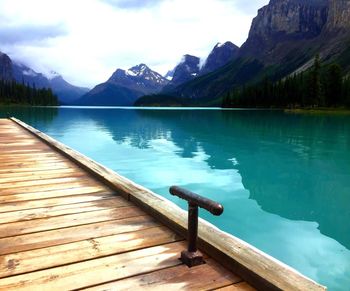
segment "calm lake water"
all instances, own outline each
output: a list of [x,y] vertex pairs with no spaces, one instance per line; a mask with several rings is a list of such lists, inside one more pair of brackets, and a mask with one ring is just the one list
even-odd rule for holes
[[225,212],[220,218],[201,212],[201,216],[226,231],[244,240],[293,267],[333,290],[350,290],[350,115],[312,115],[290,114],[277,111],[221,110],[153,110],[77,108],[38,108],[0,109],[0,115],[8,111],[13,115],[134,181],[149,188],[186,209],[186,204],[168,194],[169,185],[179,185],[220,202],[225,206]]

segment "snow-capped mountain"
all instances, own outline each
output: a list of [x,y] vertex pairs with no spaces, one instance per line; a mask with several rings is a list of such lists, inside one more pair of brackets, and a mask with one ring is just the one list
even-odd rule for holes
[[164,91],[167,91],[175,87],[193,79],[199,75],[200,69],[199,64],[200,66],[200,58],[191,55],[185,54],[187,55],[184,55],[181,61],[174,69],[173,77],[172,78],[168,85],[164,88]]
[[117,69],[113,74],[108,80],[107,82],[122,86],[148,94],[157,92],[161,90],[168,82],[168,80],[158,73],[152,70],[145,64],[141,64],[131,68],[127,70]]
[[146,64],[139,64],[139,65],[132,67],[127,70],[117,69],[106,82],[98,85],[76,102],[80,105],[123,106],[131,106],[141,96],[160,92],[164,86],[168,84],[168,80],[158,73],[152,70]]

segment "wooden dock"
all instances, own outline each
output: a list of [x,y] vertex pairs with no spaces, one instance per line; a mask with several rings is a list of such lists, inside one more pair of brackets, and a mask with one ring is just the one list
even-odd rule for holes
[[186,214],[164,199],[61,144],[18,120],[0,119],[0,290],[69,290],[73,289],[112,290],[160,289],[165,290],[251,290],[260,289],[283,290],[325,290],[321,286],[234,238],[201,221],[199,228],[199,243],[207,263],[190,269],[178,260],[181,251],[185,249]]

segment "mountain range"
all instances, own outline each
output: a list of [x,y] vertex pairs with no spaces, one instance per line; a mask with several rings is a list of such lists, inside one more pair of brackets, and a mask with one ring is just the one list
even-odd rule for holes
[[[237,50],[234,58],[225,65],[207,74],[201,75],[166,92],[172,98],[177,97],[177,103],[184,105],[217,105],[221,104],[220,98],[227,92],[244,85],[258,82],[264,78],[269,77],[272,81],[276,81],[294,73],[306,70],[312,65],[315,55],[319,54],[323,64],[335,62],[341,66],[344,74],[349,74],[350,70],[350,0],[271,0],[269,4],[259,9],[257,16],[253,19],[248,38],[244,44]],[[144,97],[138,101],[138,105],[161,105],[166,99],[162,94],[158,99],[154,96],[150,99]]]
[[140,64],[127,70],[117,69],[106,82],[97,85],[91,90],[74,86],[65,81],[61,76],[55,73],[48,77],[25,66],[12,61],[7,55],[0,52],[0,78],[7,80],[15,79],[19,82],[33,84],[37,87],[50,87],[58,96],[61,103],[75,105],[132,106],[136,101],[138,106],[163,105],[175,104],[182,106],[216,106],[221,104],[221,99],[224,94],[242,86],[254,84],[268,77],[272,81],[277,81],[295,73],[304,71],[311,67],[315,56],[319,54],[322,64],[336,62],[341,66],[345,75],[350,73],[350,0],[270,0],[269,4],[258,10],[257,16],[253,19],[247,40],[241,47],[229,42],[216,44],[204,62],[197,57],[189,54],[184,55],[180,62],[164,76],[152,70],[146,64]]
[[141,96],[167,92],[173,90],[179,86],[194,79],[202,74],[212,71],[224,65],[228,62],[236,57],[238,49],[239,48],[229,41],[225,43],[216,45],[205,62],[203,67],[200,67],[200,58],[186,54],[175,68],[169,71],[164,77],[158,73],[152,70],[144,64],[137,65],[127,70],[117,69],[107,81],[98,85],[74,103],[76,105],[113,106],[132,106]]
[[37,72],[25,65],[14,61],[7,55],[1,52],[0,53],[0,79],[11,80],[15,80],[19,83],[29,84],[30,86],[34,86],[37,88],[51,88],[58,98],[61,104],[70,104],[76,100],[90,90],[88,88],[78,87],[71,84],[64,80],[62,76],[54,72],[51,72],[50,76],[46,76],[43,74]]
[[140,64],[127,70],[117,69],[106,82],[98,85],[74,103],[78,105],[113,106],[132,106],[138,98],[144,95],[160,92],[163,87],[169,83],[169,80],[158,73],[151,70],[146,64]]

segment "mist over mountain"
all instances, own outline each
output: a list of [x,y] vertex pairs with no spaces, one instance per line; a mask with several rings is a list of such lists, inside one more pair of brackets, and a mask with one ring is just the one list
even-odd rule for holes
[[1,52],[0,53],[0,79],[9,80],[11,80],[13,76],[13,72],[12,63],[11,59],[5,54]]
[[[169,71],[164,77],[144,64],[137,65],[127,70],[117,69],[106,82],[97,85],[90,91],[86,88],[77,87],[70,84],[57,74],[49,76],[36,72],[32,69],[22,64],[14,62],[5,54],[0,52],[0,78],[7,80],[14,79],[18,82],[33,84],[38,88],[50,87],[58,95],[60,102],[64,104],[87,105],[99,105],[130,106],[140,99],[139,105],[148,105],[147,96],[152,95],[152,103],[161,105],[169,95],[175,103],[181,105],[216,106],[220,104],[220,99],[224,94],[242,86],[256,83],[267,77],[272,81],[277,81],[295,73],[304,71],[311,67],[314,57],[318,54],[323,64],[338,63],[342,68],[344,74],[348,74],[350,70],[350,1],[346,0],[270,0],[269,4],[259,9],[256,17],[253,19],[247,40],[240,48],[228,41],[222,44],[216,44],[204,62],[197,57],[186,54],[175,68]],[[156,94],[160,94],[158,100]]]
[[185,54],[187,55],[184,55],[180,63],[174,68],[173,72],[173,76],[171,80],[166,87],[164,87],[163,91],[168,91],[175,87],[193,79],[199,74],[200,70],[200,58],[191,55]]
[[0,79],[9,80],[14,80],[19,83],[23,83],[38,88],[51,88],[58,98],[61,104],[68,104],[76,100],[86,93],[90,89],[75,86],[69,83],[63,79],[63,77],[56,73],[52,72],[51,76],[49,77],[41,73],[37,72],[25,65],[11,60],[9,56],[1,52],[0,53]]

